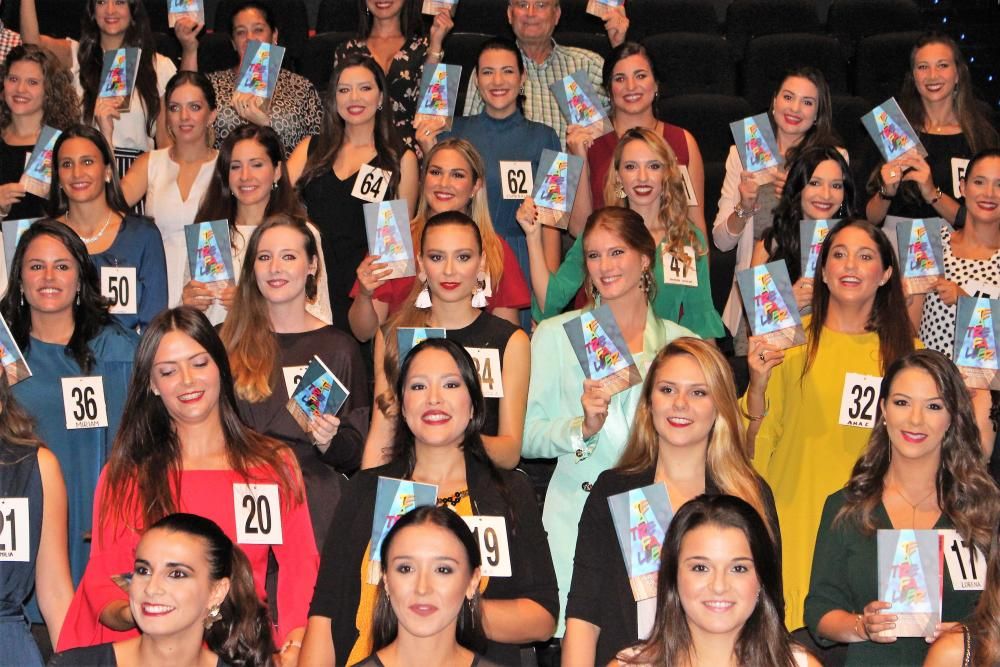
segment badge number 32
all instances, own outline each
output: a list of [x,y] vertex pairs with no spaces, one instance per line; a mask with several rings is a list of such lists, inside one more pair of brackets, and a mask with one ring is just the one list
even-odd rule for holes
[[874,428],[878,394],[882,379],[882,377],[855,373],[846,373],[840,411],[839,423],[843,425],[867,428]]

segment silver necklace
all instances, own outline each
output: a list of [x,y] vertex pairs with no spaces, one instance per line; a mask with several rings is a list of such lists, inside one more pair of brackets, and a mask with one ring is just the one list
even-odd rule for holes
[[[81,240],[87,245],[89,245],[101,238],[110,224],[114,211],[110,211],[103,225],[96,234],[90,237],[86,237],[80,236]],[[72,222],[68,210],[66,215],[67,221]]]

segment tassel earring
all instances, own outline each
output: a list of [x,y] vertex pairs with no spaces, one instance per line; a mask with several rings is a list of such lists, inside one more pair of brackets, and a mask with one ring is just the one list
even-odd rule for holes
[[615,195],[618,200],[623,200],[627,198],[626,192],[621,182],[616,183]]
[[651,288],[652,282],[652,276],[648,268],[644,269],[640,276],[639,284],[639,288],[643,293],[648,295]]
[[425,278],[422,285],[423,286],[416,299],[414,304],[416,308],[423,309],[429,309],[432,305],[429,287]]
[[485,308],[487,305],[487,299],[485,293],[486,276],[484,272],[479,272],[477,275],[477,284],[473,292],[471,304],[475,308]]

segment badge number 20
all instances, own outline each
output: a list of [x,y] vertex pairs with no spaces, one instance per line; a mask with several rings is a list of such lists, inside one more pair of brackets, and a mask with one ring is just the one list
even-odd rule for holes
[[235,483],[233,487],[233,491],[237,538],[237,542],[243,544],[283,544],[283,536],[280,498],[277,484],[243,484]]

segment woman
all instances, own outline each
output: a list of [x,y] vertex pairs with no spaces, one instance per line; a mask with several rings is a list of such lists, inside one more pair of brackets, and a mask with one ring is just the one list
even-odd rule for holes
[[[411,224],[415,254],[420,255],[419,239],[424,221],[441,212],[460,212],[469,216],[479,228],[486,257],[483,278],[487,311],[516,325],[520,323],[518,311],[530,304],[530,295],[523,274],[512,249],[494,229],[488,208],[485,187],[486,172],[482,159],[471,144],[463,139],[448,139],[438,143],[425,154],[420,196],[416,217]],[[412,290],[414,278],[385,279],[386,267],[377,257],[368,256],[357,268],[358,284],[351,294],[353,301],[349,313],[350,329],[359,341],[371,340],[379,327],[400,308]]]
[[[745,397],[744,414],[749,421],[748,437],[755,467],[773,489],[784,547],[783,574],[787,626],[793,630],[802,626],[802,614],[823,500],[846,482],[875,422],[874,385],[891,363],[914,349],[915,342],[905,322],[905,302],[894,252],[883,232],[863,220],[844,219],[832,227],[821,248],[811,304],[812,316],[803,319],[807,344],[782,351],[758,338],[749,339],[750,386]],[[852,417],[842,421],[841,410]]]
[[[820,663],[792,641],[782,625],[782,600],[779,561],[780,554],[770,537],[765,523],[752,505],[732,495],[699,496],[681,507],[674,516],[666,536],[657,586],[657,612],[650,638],[633,650],[620,654],[617,665],[665,665],[692,666],[737,664],[749,667],[819,667]],[[707,608],[720,594],[733,601],[729,611]]]
[[395,389],[401,403],[397,416],[392,462],[379,468],[361,471],[350,480],[334,518],[325,548],[302,654],[303,664],[354,664],[372,653],[372,616],[378,589],[366,581],[378,476],[411,480],[437,486],[438,504],[465,516],[476,515],[502,517],[508,534],[511,577],[490,576],[482,595],[483,628],[489,641],[486,658],[500,665],[520,665],[520,645],[549,638],[554,627],[558,603],[551,563],[533,493],[520,473],[500,471],[488,459],[479,436],[485,419],[484,405],[472,358],[454,340],[429,338],[412,349],[402,364]]
[[[619,462],[642,389],[636,385],[613,395],[598,381],[587,379],[563,325],[579,317],[586,311],[574,311],[543,321],[532,338],[532,357],[546,362],[532,365],[523,446],[524,458],[558,458],[558,462],[546,495],[543,515],[561,592],[561,609],[565,609],[565,595],[569,591],[578,521],[587,495],[599,474]],[[656,316],[649,303],[653,287],[651,269],[655,260],[655,245],[640,215],[633,210],[610,206],[592,213],[582,235],[587,272],[602,305],[608,305],[641,376],[645,376],[649,362],[668,341],[693,333],[678,324]],[[563,636],[561,624],[555,636]]]
[[[678,322],[703,337],[714,338],[725,335],[721,321],[712,301],[708,263],[708,251],[704,237],[688,216],[690,212],[676,157],[672,149],[653,131],[637,127],[624,132],[614,151],[613,168],[607,175],[604,192],[611,206],[622,206],[639,213],[657,245],[653,273],[656,289],[652,301],[653,310],[658,317]],[[527,235],[535,300],[533,311],[536,321],[558,315],[584,282],[582,237],[578,237],[568,252],[557,272],[551,274],[542,262],[533,200],[529,198],[522,205],[517,217]],[[693,284],[678,280],[679,276],[687,274],[693,270],[696,277]]]
[[[367,180],[378,193],[370,198],[377,200],[405,199],[411,216],[417,199],[419,168],[415,154],[404,147],[394,131],[386,80],[379,66],[369,56],[353,55],[342,59],[331,77],[331,84],[324,100],[325,112],[320,134],[316,138],[308,137],[299,144],[288,161],[289,178],[296,187],[311,218],[321,231],[324,255],[329,258],[330,271],[326,277],[332,304],[335,327],[350,333],[347,314],[351,304],[350,292],[355,280],[355,270],[369,252],[363,206],[368,202],[353,195]],[[373,168],[389,173],[388,178],[373,172]]]
[[896,360],[887,370],[879,392],[879,419],[846,487],[827,498],[816,540],[816,554],[806,606],[806,621],[813,635],[825,641],[848,643],[847,665],[896,664],[920,664],[927,652],[929,642],[972,611],[979,593],[952,586],[956,572],[943,578],[942,622],[926,637],[895,637],[896,617],[888,601],[880,600],[872,573],[877,563],[876,530],[919,530],[955,528],[963,543],[987,554],[1000,514],[1000,493],[984,469],[975,416],[959,371],[946,357],[934,351],[920,350]]
[[79,102],[68,73],[50,52],[33,45],[20,45],[11,50],[5,61],[0,61],[0,218],[15,220],[41,216],[45,199],[26,192],[20,182],[28,158],[45,125],[64,130],[79,121]]
[[[750,174],[744,169],[735,146],[731,146],[726,163],[726,172],[712,233],[716,247],[725,252],[737,247],[736,271],[750,267],[754,246],[772,222],[772,211],[785,183],[785,172],[779,168]],[[769,112],[779,150],[788,166],[797,156],[811,146],[841,146],[833,128],[830,92],[822,72],[811,67],[801,67],[789,71],[776,89]],[[723,313],[723,320],[730,333],[741,340],[746,324],[741,325],[742,316],[741,303],[734,278],[732,289]],[[743,354],[743,343],[739,342],[736,353]]]
[[70,650],[54,656],[49,667],[83,665],[110,667],[196,665],[243,665],[253,667],[270,665],[274,648],[270,620],[255,591],[253,572],[245,554],[216,523],[201,516],[187,513],[174,513],[163,517],[148,529],[137,544],[127,586],[129,607],[143,633],[130,639]]
[[646,375],[633,427],[619,465],[600,474],[585,504],[574,558],[573,583],[569,592],[566,633],[561,649],[565,664],[607,664],[621,650],[638,642],[645,634],[629,582],[608,503],[608,497],[656,483],[665,484],[671,508],[679,508],[697,496],[726,494],[744,498],[767,523],[768,531],[780,550],[778,519],[769,487],[754,471],[747,453],[730,367],[720,352],[712,344],[697,339],[678,337],[657,353]]
[[212,146],[212,124],[216,116],[216,98],[211,83],[202,73],[182,71],[168,81],[165,94],[166,130],[173,142],[170,147],[149,152],[139,157],[122,180],[122,189],[128,206],[134,205],[145,197],[145,212],[152,217],[163,238],[167,274],[168,304],[175,305],[180,302],[185,267],[188,262],[184,226],[192,223],[212,177],[218,153]]
[[412,124],[416,110],[424,66],[434,66],[444,61],[443,41],[453,26],[450,11],[440,10],[433,20],[428,35],[422,35],[420,7],[417,0],[357,0],[359,22],[356,36],[338,46],[334,58],[335,67],[339,66],[343,59],[355,55],[373,58],[385,74],[388,83],[388,94],[391,101],[392,119],[399,136],[409,148],[415,149]]
[[[370,415],[368,376],[355,339],[307,312],[307,301],[315,296],[320,279],[316,239],[302,221],[279,213],[266,219],[251,235],[247,245],[247,256],[253,260],[244,262],[232,312],[221,326],[220,336],[229,354],[240,412],[253,430],[285,442],[297,456],[303,475],[317,544],[321,546],[338,497],[342,476],[336,473],[351,474],[359,468]],[[350,393],[336,416],[323,414],[313,420],[306,432],[285,407],[301,376],[316,355]]]
[[47,206],[48,215],[64,223],[79,235],[100,275],[101,293],[110,300],[113,314],[123,327],[141,331],[167,304],[166,266],[162,238],[155,225],[146,218],[130,214],[119,184],[110,147],[98,131],[85,125],[75,125],[63,132],[54,144],[53,155],[52,186]]
[[114,583],[113,576],[129,570],[140,534],[168,514],[182,509],[215,521],[244,551],[251,564],[257,595],[266,600],[265,581],[269,553],[274,553],[279,569],[277,584],[278,636],[284,655],[294,666],[306,619],[307,600],[315,582],[318,560],[299,470],[292,453],[280,443],[250,430],[238,416],[230,369],[223,344],[205,317],[193,309],[183,307],[162,312],[147,329],[136,353],[136,371],[131,381],[121,429],[100,479],[93,508],[95,530],[91,558],[67,617],[57,650],[136,637],[136,618],[124,592]]
[[[484,393],[486,416],[481,432],[484,445],[491,459],[499,468],[512,469],[519,463],[525,418],[530,360],[530,347],[527,335],[515,325],[475,306],[474,302],[482,288],[480,277],[486,265],[483,243],[478,226],[467,216],[455,211],[434,215],[424,224],[420,241],[419,276],[422,288],[413,290],[403,306],[375,336],[375,393],[377,406],[365,448],[364,468],[387,463],[394,436],[395,413],[399,410],[398,395],[393,392],[400,361],[397,330],[401,327],[429,327],[446,329],[446,338],[456,341],[477,356],[477,367]],[[429,307],[419,301],[426,295]]]
[[[4,660],[10,664],[41,667],[42,659],[28,626],[23,607],[34,591],[52,644],[57,641],[73,592],[67,549],[67,503],[66,488],[57,458],[34,433],[32,417],[13,399],[6,373],[0,373],[0,466],[0,510],[7,525],[0,530],[4,546],[18,556],[12,560],[5,559],[0,611],[6,622],[0,623],[0,642],[4,647]],[[19,535],[26,535],[29,541],[18,540]]]
[[957,301],[960,296],[984,296],[994,299],[1000,298],[1000,209],[997,198],[1000,187],[1000,150],[992,149],[977,154],[970,162],[960,183],[967,211],[965,225],[954,231],[942,225],[941,236],[943,254],[944,274],[929,293],[913,295],[910,307],[911,320],[921,339],[929,347],[950,357],[954,355]]
[[[234,101],[234,93],[239,73],[239,63],[233,68],[209,73],[208,77],[214,89],[219,108],[213,123],[215,135],[215,148],[221,148],[222,142],[233,132],[247,123],[262,127],[271,127],[277,133],[285,150],[282,159],[305,138],[319,131],[323,115],[319,97],[312,83],[304,77],[289,70],[287,61],[279,72],[269,107],[264,109],[263,98],[244,94],[237,95]],[[259,0],[248,0],[235,5],[231,15],[231,35],[233,47],[242,63],[249,41],[253,40],[277,45],[278,35],[273,9],[269,3]],[[198,43],[195,32],[189,32],[181,41],[185,56],[184,64],[196,62]]]
[[[398,664],[417,655],[428,664],[485,667],[489,664],[479,654],[486,646],[482,623],[482,599],[479,592],[481,556],[478,541],[464,521],[454,512],[442,507],[424,506],[405,513],[387,534],[381,546],[381,561],[386,567],[375,610],[373,652],[359,667],[381,667]],[[413,609],[417,604],[435,608],[429,615],[421,609]]]
[[975,96],[968,66],[956,42],[944,33],[930,32],[919,38],[911,51],[909,69],[905,75],[899,97],[899,106],[929,154],[926,158],[908,154],[881,165],[870,184],[871,197],[867,204],[866,213],[869,220],[880,224],[888,215],[912,218],[940,217],[957,226],[961,226],[958,216],[960,205],[958,199],[960,171],[954,163],[962,163],[981,151],[1000,147],[1000,137],[988,115],[981,109]]
[[[246,249],[246,242],[255,227],[274,214],[281,213],[305,221],[305,213],[289,182],[285,168],[281,141],[272,128],[244,125],[227,136],[220,149],[211,181],[195,216],[194,222],[228,220],[235,276],[240,275]],[[188,266],[181,295],[182,304],[204,311],[213,324],[221,323],[232,306],[236,291],[234,284],[218,291],[214,286],[190,279],[190,270]],[[326,322],[331,321],[329,292],[325,281],[318,283],[318,294],[307,306],[311,314]],[[325,273],[323,254],[319,253],[319,274]],[[319,238],[319,232],[309,224],[313,237]]]

